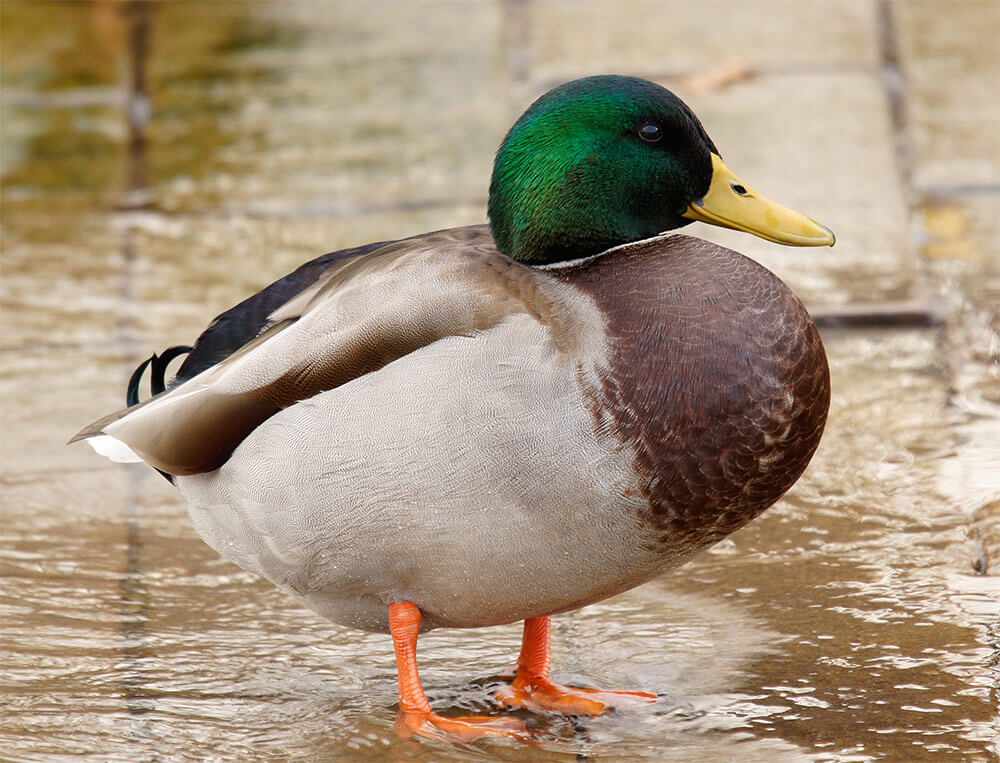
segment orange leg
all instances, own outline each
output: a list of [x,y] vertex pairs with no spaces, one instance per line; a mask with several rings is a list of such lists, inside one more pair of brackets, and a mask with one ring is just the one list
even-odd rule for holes
[[520,720],[512,718],[494,718],[482,716],[447,718],[434,713],[425,694],[419,677],[416,656],[416,647],[422,615],[418,607],[410,602],[398,602],[388,605],[390,628],[395,647],[398,675],[399,697],[401,710],[395,727],[403,736],[410,736],[415,733],[436,737],[449,741],[469,741],[488,735],[502,735],[522,738],[526,737],[524,724]]
[[559,685],[550,680],[551,652],[551,617],[546,616],[525,620],[521,650],[515,675],[510,685],[497,692],[497,699],[507,706],[572,715],[601,715],[623,701],[653,702],[658,699],[657,695],[644,692],[626,692],[584,689]]

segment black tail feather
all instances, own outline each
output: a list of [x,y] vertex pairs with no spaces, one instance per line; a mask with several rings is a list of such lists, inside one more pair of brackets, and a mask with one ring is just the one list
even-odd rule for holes
[[139,391],[139,386],[147,368],[150,367],[150,382],[151,392],[153,396],[159,395],[166,390],[166,373],[169,363],[179,356],[192,352],[192,346],[175,346],[167,349],[159,356],[155,353],[138,365],[132,374],[127,385],[126,402],[129,407],[137,405],[141,402]]
[[[166,391],[166,373],[169,363],[180,355],[190,353],[193,349],[189,346],[175,346],[167,349],[159,356],[155,353],[138,365],[131,375],[127,385],[126,402],[129,407],[137,405],[141,402],[139,391],[139,386],[147,368],[150,368],[150,384],[151,392],[154,397]],[[173,484],[173,476],[161,470],[157,469],[160,474]]]
[[129,379],[127,387],[126,400],[127,407],[131,407],[137,405],[141,402],[139,395],[139,385],[146,369],[157,357],[155,353],[136,367]]
[[168,364],[178,356],[191,353],[193,348],[190,346],[175,346],[167,349],[158,357],[154,354],[152,359],[151,382],[152,393],[154,396],[166,391],[166,383],[165,376]]

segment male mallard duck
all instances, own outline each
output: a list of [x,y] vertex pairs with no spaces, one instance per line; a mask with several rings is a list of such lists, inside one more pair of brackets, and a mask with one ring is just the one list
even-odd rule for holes
[[321,256],[216,318],[194,345],[169,390],[163,391],[163,361],[154,357],[154,398],[136,405],[140,366],[130,385],[129,406],[77,434],[107,455],[109,445],[166,473],[185,496],[198,534],[222,555],[268,579],[326,618],[349,627],[392,633],[397,653],[402,728],[447,737],[522,733],[515,718],[445,718],[433,713],[419,681],[415,653],[418,631],[438,627],[479,627],[525,620],[524,639],[514,680],[498,695],[505,704],[572,714],[599,714],[624,696],[654,699],[643,693],[599,692],[560,686],[549,680],[550,615],[587,605],[639,585],[735,531],[776,501],[801,475],[819,443],[829,404],[829,372],[818,331],[797,297],[771,272],[734,251],[695,238],[661,233],[698,219],[794,246],[832,245],[828,229],[759,195],[726,167],[696,116],[671,92],[642,79],[598,75],[564,84],[538,99],[510,130],[498,152],[490,188],[489,223],[382,242]]

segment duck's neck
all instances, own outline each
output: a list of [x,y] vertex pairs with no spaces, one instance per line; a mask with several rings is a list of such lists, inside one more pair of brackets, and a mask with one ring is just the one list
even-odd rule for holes
[[526,264],[537,265],[554,263],[593,255],[626,241],[641,237],[639,233],[609,216],[605,198],[598,193],[581,195],[571,179],[553,167],[553,172],[527,173],[520,169],[516,156],[493,176],[490,193],[489,214],[491,232],[499,249],[512,258]]

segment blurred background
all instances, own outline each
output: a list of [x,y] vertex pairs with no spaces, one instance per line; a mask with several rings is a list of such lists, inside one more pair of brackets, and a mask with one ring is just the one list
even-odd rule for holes
[[[0,595],[4,712],[0,742],[4,758],[131,760],[277,757],[323,759],[561,759],[832,760],[996,759],[1000,572],[1000,135],[997,56],[1000,4],[994,0],[741,0],[409,2],[3,2],[0,6],[2,226],[2,591]],[[395,736],[395,666],[390,640],[327,624],[262,581],[219,559],[194,534],[178,494],[148,467],[115,465],[65,441],[85,424],[122,406],[127,374],[155,349],[191,342],[212,317],[318,253],[483,220],[493,152],[513,120],[538,94],[563,81],[596,72],[642,75],[673,89],[694,108],[731,167],[766,194],[827,224],[839,237],[833,250],[794,250],[696,223],[685,230],[752,255],[787,281],[821,322],[833,373],[834,397],[827,435],[803,480],[769,513],[689,564],[621,597],[555,619],[555,678],[666,693],[658,705],[584,722],[541,719],[536,747],[490,742],[454,747]],[[513,663],[521,636],[518,625],[474,631],[436,631],[421,640],[421,662],[431,702],[447,712],[492,711],[484,680]]]

